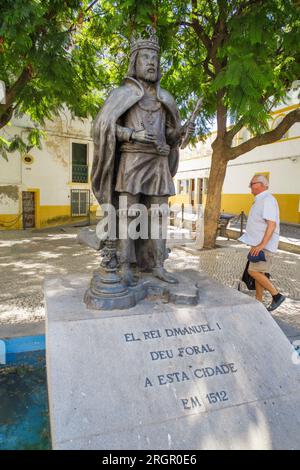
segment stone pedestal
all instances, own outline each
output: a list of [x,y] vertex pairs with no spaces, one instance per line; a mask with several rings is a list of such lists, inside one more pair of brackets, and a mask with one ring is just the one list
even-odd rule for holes
[[106,311],[88,310],[82,300],[90,280],[90,275],[75,275],[59,278],[47,278],[45,285],[45,293],[47,314],[46,341],[48,383],[53,449],[291,449],[300,448],[300,360],[288,340],[263,306],[249,297],[219,284],[199,272],[186,271],[178,274],[190,289],[199,288],[198,305],[177,305],[159,289],[148,291],[148,296],[131,309]]

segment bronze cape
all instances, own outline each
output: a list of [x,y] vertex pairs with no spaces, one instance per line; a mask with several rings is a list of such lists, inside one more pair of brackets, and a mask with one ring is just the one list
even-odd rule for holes
[[[116,140],[116,127],[118,119],[129,109],[141,99],[144,94],[144,90],[141,84],[133,78],[127,77],[124,81],[123,85],[112,91],[97,116],[94,122],[93,134],[94,144],[94,155],[91,178],[92,180],[92,189],[99,204],[112,204],[117,210],[118,206],[118,194],[115,190],[116,180],[120,159],[120,149],[121,143]],[[153,241],[151,239],[145,240],[139,239],[134,242],[135,248],[135,253],[132,253],[131,262],[137,263],[140,268],[147,271],[155,266],[157,254]],[[171,124],[174,129],[179,129],[180,125],[180,116],[173,97],[165,90],[161,89],[158,81],[157,86],[157,98],[163,105],[169,115]],[[172,177],[176,174],[179,158],[179,150],[178,145],[171,147],[168,159],[170,173]],[[165,246],[164,260],[168,254]]]
[[[94,146],[94,155],[91,178],[92,180],[92,189],[99,204],[110,203],[117,207],[117,193],[115,192],[116,178],[119,164],[120,154],[120,144],[116,138],[116,125],[117,121],[123,114],[143,97],[144,93],[143,88],[139,82],[133,78],[127,77],[124,81],[123,85],[112,91],[101,110],[95,119],[93,132]],[[159,83],[157,83],[157,98],[163,105],[169,114],[172,124],[175,128],[179,128],[180,124],[180,120],[179,113],[173,98],[166,90],[161,89]],[[172,177],[176,174],[179,157],[178,145],[171,148],[168,158],[170,172]]]

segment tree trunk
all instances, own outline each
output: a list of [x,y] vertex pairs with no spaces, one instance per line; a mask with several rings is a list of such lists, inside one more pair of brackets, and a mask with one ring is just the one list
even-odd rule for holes
[[210,173],[208,184],[208,190],[204,216],[204,248],[210,249],[215,247],[215,242],[217,234],[217,229],[221,206],[221,196],[223,184],[225,177],[227,165],[227,159],[224,150],[218,149],[213,150]]

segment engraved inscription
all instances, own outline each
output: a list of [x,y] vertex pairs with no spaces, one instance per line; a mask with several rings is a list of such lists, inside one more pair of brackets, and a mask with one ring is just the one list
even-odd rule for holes
[[[213,358],[218,349],[214,341],[215,335],[222,331],[222,327],[220,323],[207,322],[195,325],[177,326],[161,329],[155,329],[147,331],[133,332],[128,332],[124,333],[124,338],[126,343],[132,343],[148,341],[157,342],[156,346],[162,343],[165,345],[170,343],[170,347],[163,349],[155,347],[149,351],[149,360],[153,363],[167,365],[168,369],[155,375],[147,376],[144,379],[144,389],[151,389],[158,387],[168,387],[173,384],[189,383],[208,382],[210,378],[220,376],[229,376],[238,372],[238,366],[233,362],[225,361],[223,362],[219,360],[214,363]],[[229,396],[227,390],[215,390],[209,391],[206,387],[202,400],[200,387],[200,395],[194,395],[177,398],[182,410],[199,410],[204,409],[204,403],[210,406],[222,403],[229,401]],[[199,342],[197,341],[193,344],[174,345],[169,342],[173,343],[180,338],[184,337],[186,338],[206,335],[204,336],[215,334],[206,342]],[[173,361],[177,366],[182,362],[184,368],[177,368],[171,369],[171,365]],[[186,366],[186,359],[190,359],[195,363]],[[205,363],[207,358],[209,362]]]

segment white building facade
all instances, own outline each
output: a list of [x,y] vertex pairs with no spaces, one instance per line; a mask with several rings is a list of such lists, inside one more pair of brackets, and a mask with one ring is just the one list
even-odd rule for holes
[[[250,180],[254,174],[263,174],[269,178],[269,189],[276,198],[279,204],[281,221],[300,224],[300,123],[295,123],[281,140],[268,145],[260,146],[228,163],[227,170],[222,192],[221,211],[234,214],[240,214],[243,210],[247,215],[253,202],[253,197],[248,186]],[[172,203],[199,204],[205,204],[208,178],[211,164],[211,144],[217,135],[213,132],[204,143],[198,143],[196,148],[189,147],[182,151],[178,171],[175,179],[176,195],[172,199]],[[269,129],[275,128],[287,113],[299,107],[298,91],[290,94],[290,102],[273,110]],[[249,139],[250,134],[247,129],[242,129],[235,139],[235,146]]]
[[[29,153],[21,155],[19,151],[8,155],[8,162],[0,155],[0,230],[7,229],[40,228],[67,223],[73,220],[80,220],[94,215],[98,206],[90,189],[90,176],[93,154],[93,144],[91,134],[91,120],[85,119],[73,119],[67,109],[52,121],[47,121],[45,128],[46,136],[42,143],[42,149],[33,148]],[[7,126],[1,130],[1,135],[7,139],[17,134],[25,139],[26,135],[33,127],[32,123],[25,117],[21,119],[14,119],[11,126]]]

